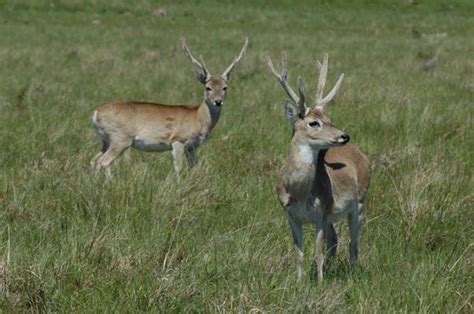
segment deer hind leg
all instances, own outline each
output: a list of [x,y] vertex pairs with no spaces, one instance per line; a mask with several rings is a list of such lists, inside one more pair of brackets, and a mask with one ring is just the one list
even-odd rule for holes
[[123,156],[123,160],[127,161],[125,162],[129,162],[131,161],[130,150],[125,150],[122,154]]
[[92,169],[95,170],[96,170],[97,166],[97,161],[103,154],[103,152],[99,152],[99,153],[95,155],[93,159],[91,160],[90,164]]
[[100,156],[96,162],[96,170],[99,170],[105,167],[106,171],[107,177],[111,178],[111,173],[109,167],[117,158],[121,153],[132,145],[132,140],[112,140],[110,144],[105,152],[102,156]]
[[358,257],[358,243],[360,227],[360,222],[361,218],[359,214],[359,204],[356,204],[356,210],[355,210],[350,214],[348,218],[349,220],[350,242],[350,259],[351,267],[354,268],[356,262]]
[[95,156],[91,161],[90,163],[93,170],[97,171],[99,166],[98,167],[98,163],[97,163],[99,159],[107,150],[109,146],[109,144],[106,140],[102,139],[102,146],[101,151],[97,154]]
[[296,263],[297,279],[301,281],[302,275],[302,264],[304,256],[303,253],[303,238],[302,225],[295,222],[293,218],[290,216],[288,216],[288,220],[289,224],[292,234],[295,245],[295,257]]

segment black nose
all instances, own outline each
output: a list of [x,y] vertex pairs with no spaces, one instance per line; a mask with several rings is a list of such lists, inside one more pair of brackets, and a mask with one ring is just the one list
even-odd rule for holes
[[341,142],[345,144],[345,143],[349,142],[350,138],[349,134],[345,133],[346,134],[342,134],[341,137]]
[[215,100],[215,105],[217,106],[221,106],[222,104],[222,100]]

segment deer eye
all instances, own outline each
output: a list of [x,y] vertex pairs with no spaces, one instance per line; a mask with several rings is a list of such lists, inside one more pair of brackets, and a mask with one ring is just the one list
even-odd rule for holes
[[208,91],[211,91],[211,88],[210,87],[206,87],[207,92]]
[[313,128],[320,128],[321,126],[321,124],[317,121],[313,121],[308,124],[308,125]]

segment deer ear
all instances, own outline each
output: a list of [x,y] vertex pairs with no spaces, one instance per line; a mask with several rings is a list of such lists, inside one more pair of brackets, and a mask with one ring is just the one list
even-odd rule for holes
[[196,72],[196,76],[199,82],[200,82],[204,85],[206,84],[207,78],[206,74],[205,74],[201,71],[197,70]]
[[291,124],[294,124],[297,120],[299,116],[299,113],[296,107],[287,99],[286,101],[285,99],[284,109],[285,107],[285,113]]

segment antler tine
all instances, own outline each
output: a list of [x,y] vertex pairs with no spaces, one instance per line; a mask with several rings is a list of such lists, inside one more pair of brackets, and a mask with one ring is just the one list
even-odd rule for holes
[[288,69],[286,52],[282,51],[282,74],[278,73],[274,67],[271,58],[268,56],[266,57],[267,61],[267,65],[269,69],[273,75],[280,83],[287,94],[294,103],[295,104],[299,104],[299,98],[289,85],[287,78]]
[[298,77],[297,81],[297,85],[300,97],[299,99],[298,106],[299,104],[300,117],[304,117],[304,116],[306,112],[306,108],[305,103],[306,93],[303,82],[301,77]]
[[344,73],[341,74],[337,81],[335,85],[332,89],[327,96],[323,97],[324,87],[326,82],[328,67],[328,54],[325,52],[322,65],[318,60],[318,66],[320,70],[320,74],[319,76],[316,96],[315,101],[315,107],[322,109],[334,98],[338,91],[342,83],[344,77]]
[[266,56],[267,64],[268,67],[270,71],[271,71],[275,78],[278,78],[276,79],[280,80],[280,75],[276,70],[273,65],[271,58],[268,56]]
[[200,67],[206,76],[207,77],[211,76],[210,75],[209,72],[206,67],[202,59],[202,55],[201,58],[201,62],[196,59],[192,54],[189,48],[186,43],[185,39],[183,37],[182,40],[182,46],[188,58],[196,65]]
[[320,72],[318,82],[316,95],[315,99],[316,105],[320,105],[319,104],[323,98],[324,87],[326,82],[328,66],[328,54],[326,53],[323,58],[323,63],[321,64],[318,60],[317,64]]
[[287,82],[288,76],[288,68],[287,55],[286,51],[282,51],[281,56],[282,75],[282,76]]
[[205,63],[202,55],[200,55],[200,63],[202,66],[202,67],[206,73],[207,76],[209,74],[209,70],[208,72],[207,67]]
[[338,91],[342,83],[344,77],[344,73],[342,73],[339,78],[335,85],[328,95],[322,99],[320,104],[319,106],[323,107],[326,105],[334,98]]
[[245,40],[244,44],[239,54],[235,57],[233,61],[229,66],[223,73],[221,76],[226,80],[228,80],[231,72],[235,66],[236,65],[239,63],[243,55],[247,48],[248,44],[248,37],[246,37]]

